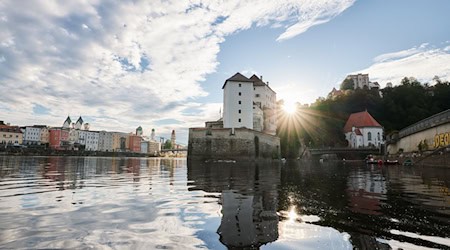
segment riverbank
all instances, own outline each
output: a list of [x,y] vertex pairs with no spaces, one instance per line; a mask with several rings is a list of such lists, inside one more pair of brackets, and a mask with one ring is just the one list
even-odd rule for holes
[[143,153],[129,152],[111,152],[89,151],[85,151],[63,150],[58,150],[38,148],[8,148],[0,150],[0,155],[15,156],[87,156],[110,157],[158,157],[161,155],[152,155]]

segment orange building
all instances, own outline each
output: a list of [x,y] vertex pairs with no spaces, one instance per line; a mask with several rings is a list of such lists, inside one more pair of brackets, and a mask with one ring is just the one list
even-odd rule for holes
[[140,153],[141,149],[141,136],[130,134],[129,137],[129,146],[128,144],[129,149],[131,152],[135,152]]
[[69,130],[64,128],[53,128],[49,129],[49,146],[54,149],[58,150],[62,150],[67,148],[69,145]]

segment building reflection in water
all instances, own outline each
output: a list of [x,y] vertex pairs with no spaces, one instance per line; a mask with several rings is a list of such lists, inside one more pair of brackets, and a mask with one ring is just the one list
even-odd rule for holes
[[229,163],[210,163],[194,162],[188,161],[188,181],[192,182],[193,187],[189,188],[190,191],[197,190],[201,190],[211,193],[221,193],[220,203],[222,206],[222,214],[221,223],[216,232],[220,235],[220,241],[229,248],[242,247],[258,247],[264,244],[278,240],[278,218],[277,214],[278,198],[278,187],[280,183],[280,165],[249,163],[245,164]]
[[363,214],[380,215],[381,213],[381,202],[382,196],[386,194],[387,191],[385,178],[383,176],[381,170],[378,166],[368,166],[368,168],[371,168],[371,171],[364,170],[360,168],[354,169],[350,172],[348,179],[348,186],[347,190],[349,202],[348,206],[352,212]]

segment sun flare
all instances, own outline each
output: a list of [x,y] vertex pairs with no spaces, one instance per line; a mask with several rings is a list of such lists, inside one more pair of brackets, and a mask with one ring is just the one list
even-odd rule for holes
[[294,103],[286,103],[283,105],[283,109],[286,113],[290,114],[293,114],[296,110],[296,104]]

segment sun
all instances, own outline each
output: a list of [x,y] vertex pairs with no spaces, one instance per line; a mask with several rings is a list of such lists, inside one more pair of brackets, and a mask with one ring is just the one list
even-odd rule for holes
[[286,113],[291,114],[295,113],[296,109],[297,109],[296,104],[292,102],[293,103],[286,103],[283,105],[283,109]]

